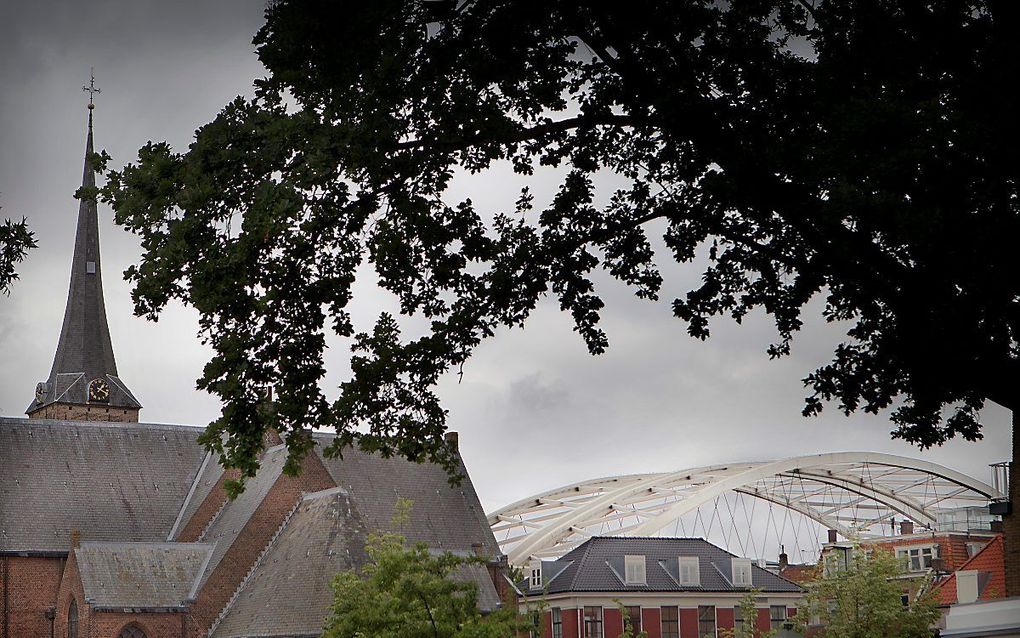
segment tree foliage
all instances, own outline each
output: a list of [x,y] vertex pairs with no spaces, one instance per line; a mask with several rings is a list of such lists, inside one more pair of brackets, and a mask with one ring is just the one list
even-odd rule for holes
[[754,589],[742,596],[738,604],[742,620],[739,624],[735,623],[734,628],[724,628],[719,630],[720,638],[774,638],[778,630],[771,629],[767,631],[761,631],[757,629],[757,621],[758,611],[756,603],[761,594],[760,590]]
[[5,218],[0,226],[0,294],[6,295],[10,293],[11,286],[18,278],[16,267],[25,257],[29,249],[36,247],[36,242],[32,232],[28,229],[27,222],[23,218],[19,223]]
[[440,554],[430,552],[425,543],[407,547],[403,536],[393,533],[371,534],[366,546],[369,561],[359,573],[352,571],[340,572],[333,581],[334,601],[323,632],[323,638],[511,638],[530,626],[512,605],[483,616],[477,607],[478,587],[474,582],[456,579],[457,572],[479,559],[460,557],[448,552]]
[[[662,284],[657,258],[687,264],[707,258],[700,286],[673,300],[673,311],[694,338],[707,339],[711,317],[763,311],[774,320],[778,335],[767,354],[787,355],[807,302],[819,298],[823,318],[850,326],[829,363],[806,375],[808,416],[833,400],[843,412],[891,410],[896,435],[929,447],[956,436],[980,438],[979,410],[987,399],[1016,408],[1020,269],[1016,98],[1018,5],[1008,0],[940,0],[910,4],[892,0],[787,0],[597,3],[478,0],[468,2],[276,0],[254,40],[268,76],[255,82],[255,98],[233,100],[182,154],[163,143],[148,143],[135,163],[110,173],[104,195],[122,225],[140,235],[145,254],[130,271],[137,313],[155,319],[172,298],[198,309],[202,336],[215,351],[198,384],[223,399],[223,411],[203,439],[230,464],[252,475],[266,426],[291,434],[286,442],[295,458],[311,448],[307,427],[337,429],[334,453],[346,445],[456,465],[442,438],[446,415],[433,389],[441,375],[461,369],[479,343],[503,327],[524,325],[542,298],[555,298],[593,355],[610,345],[599,319],[604,305],[592,280],[599,269],[629,285],[638,298],[657,300]],[[507,166],[530,181],[554,169],[562,179],[551,202],[537,202],[528,189],[493,216],[449,195],[452,177]],[[426,319],[426,334],[404,336],[398,318],[383,313],[372,331],[357,333],[350,314],[355,278],[370,269],[407,315]],[[319,390],[327,332],[350,344],[352,374],[332,401]],[[261,419],[257,407],[265,385],[274,386],[277,410]],[[598,187],[605,172],[616,173],[626,186],[604,194]],[[660,229],[665,253],[657,255],[648,229]]]
[[[931,578],[903,580],[907,573],[905,562],[896,558],[892,551],[876,548],[865,549],[858,545],[854,547],[845,565],[833,564],[831,569],[825,570],[818,579],[806,585],[808,593],[795,618],[798,628],[805,632],[809,623],[821,625],[827,638],[930,638],[933,634],[933,627],[941,614],[931,588]],[[911,587],[906,605],[902,600],[906,587]]]

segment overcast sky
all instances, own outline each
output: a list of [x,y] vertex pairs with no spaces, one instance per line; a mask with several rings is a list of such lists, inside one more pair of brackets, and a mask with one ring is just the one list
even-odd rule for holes
[[[994,405],[985,410],[985,440],[975,443],[956,441],[927,453],[890,438],[887,417],[843,416],[832,408],[813,420],[799,416],[805,392],[799,379],[827,358],[842,332],[813,318],[795,343],[793,357],[771,362],[763,353],[774,333],[768,321],[754,316],[742,326],[719,320],[709,341],[695,342],[669,313],[668,301],[696,282],[699,272],[674,265],[667,274],[666,300],[658,305],[636,300],[622,286],[606,281],[601,288],[608,304],[604,322],[612,344],[609,354],[592,359],[552,301],[541,307],[524,330],[504,333],[482,346],[466,368],[462,383],[447,379],[441,389],[471,475],[487,511],[536,492],[592,477],[845,450],[871,450],[923,457],[988,481],[988,464],[1008,458],[1008,414]],[[11,296],[0,300],[0,414],[20,416],[50,368],[63,314],[77,203],[72,196],[81,181],[87,100],[81,89],[94,65],[101,94],[96,99],[96,147],[110,152],[116,166],[131,160],[147,140],[166,140],[179,149],[235,95],[250,94],[251,81],[262,72],[249,41],[262,20],[263,0],[182,1],[120,0],[5,2],[0,36],[0,216],[27,217],[40,245],[25,262]],[[106,304],[120,376],[143,403],[142,421],[204,425],[218,413],[217,401],[193,388],[208,355],[196,338],[196,312],[173,305],[156,324],[133,317],[129,288],[120,274],[141,255],[136,238],[115,227],[109,207],[100,206]],[[456,188],[491,210],[509,208],[521,182],[501,173],[457,182]],[[365,322],[392,303],[371,291],[357,302],[356,315]],[[332,349],[326,387],[336,388],[346,370],[342,348]],[[539,202],[552,191],[538,189]]]

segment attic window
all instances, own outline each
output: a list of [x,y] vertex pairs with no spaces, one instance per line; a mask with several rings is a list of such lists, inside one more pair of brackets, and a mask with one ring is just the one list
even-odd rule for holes
[[680,585],[700,586],[700,566],[698,557],[682,556],[679,559],[679,569]]
[[624,557],[625,577],[625,584],[633,584],[642,585],[646,584],[646,577],[645,556],[641,555],[627,555]]
[[86,274],[96,274],[96,261],[86,261]]
[[751,564],[750,559],[742,558],[733,558],[731,562],[732,566],[732,577],[731,581],[734,586],[741,587],[752,587]]
[[530,589],[541,589],[543,585],[542,570],[542,563],[539,561],[531,561],[530,568],[529,585]]

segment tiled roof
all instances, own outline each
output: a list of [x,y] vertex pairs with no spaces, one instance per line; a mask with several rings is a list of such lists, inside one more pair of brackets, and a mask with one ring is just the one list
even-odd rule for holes
[[[427,542],[431,547],[454,550],[471,550],[474,544],[482,543],[484,555],[494,558],[500,552],[470,480],[466,478],[460,486],[450,486],[446,472],[439,466],[428,463],[412,463],[400,458],[386,458],[354,449],[346,449],[342,458],[322,458],[324,465],[338,486],[349,492],[363,515],[367,526],[372,530],[389,529],[398,497],[412,500],[410,523],[402,531],[411,542]],[[322,446],[332,440],[332,436],[316,434],[317,450],[321,457]],[[462,465],[459,472],[466,477],[467,471]]]
[[170,533],[169,540],[176,540],[181,531],[186,527],[191,518],[212,491],[224,472],[218,454],[207,453],[202,463],[201,468],[183,505],[173,528]]
[[202,429],[184,426],[129,423],[101,423],[0,417],[0,552],[69,552],[71,529],[79,529],[83,541],[165,541],[201,463],[204,451],[196,440]]
[[318,635],[333,597],[330,585],[333,576],[340,571],[357,567],[365,563],[364,544],[368,529],[348,495],[338,488],[306,496],[236,598],[215,631],[214,636],[218,637]]
[[86,600],[95,608],[103,609],[132,608],[180,608],[194,596],[198,579],[211,554],[211,545],[195,543],[93,543],[85,542],[74,553]]
[[[999,534],[958,568],[960,569],[956,571],[974,570],[979,572],[978,584],[979,588],[978,595],[978,600],[988,600],[1005,596],[1005,582],[1003,537]],[[956,573],[954,572],[935,586],[935,595],[940,605],[951,605],[957,603],[957,594]]]
[[[594,537],[579,546],[548,567],[543,565],[544,573],[556,573],[552,579],[545,582],[545,590],[548,594],[570,592],[614,592],[633,591],[656,592],[689,591],[714,592],[745,592],[750,588],[733,585],[730,581],[731,561],[734,555],[700,538],[632,537]],[[801,587],[752,563],[752,586],[764,592],[802,592]],[[646,585],[626,585],[623,579],[623,565],[625,555],[645,555],[646,573]],[[700,573],[700,586],[679,585],[678,560],[680,556],[698,557]],[[527,583],[520,589],[527,593]]]
[[[314,636],[318,636],[334,595],[329,582],[341,570],[361,567],[365,563],[364,538],[373,531],[390,530],[397,498],[411,499],[410,521],[398,530],[412,543],[423,542],[435,550],[469,554],[477,543],[488,556],[495,556],[499,550],[468,477],[458,486],[451,486],[444,470],[437,465],[412,463],[400,458],[386,458],[356,450],[346,450],[342,459],[323,459],[320,449],[332,440],[331,436],[316,433],[317,452],[338,487],[306,496],[226,611],[214,634],[218,638]],[[495,609],[500,600],[486,569],[480,565],[462,568],[458,575],[479,584],[479,606],[484,610]],[[254,483],[273,466],[268,458],[240,498],[258,489]],[[238,511],[253,510],[257,503]],[[285,448],[279,449],[281,464]],[[212,533],[201,540],[212,541]],[[212,527],[221,525],[219,517]]]
[[261,461],[261,466],[256,475],[245,483],[245,490],[233,500],[228,500],[222,509],[212,521],[199,540],[215,546],[212,557],[202,578],[202,585],[216,568],[251,517],[282,473],[287,454],[286,446],[280,445],[267,450]]

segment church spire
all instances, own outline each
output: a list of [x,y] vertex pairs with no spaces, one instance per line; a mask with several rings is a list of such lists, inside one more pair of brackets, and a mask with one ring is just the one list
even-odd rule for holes
[[102,285],[95,172],[92,163],[94,94],[100,91],[94,86],[94,76],[84,88],[89,94],[87,139],[75,241],[68,294],[62,328],[49,378],[37,385],[35,398],[27,411],[30,417],[81,420],[137,421],[141,406],[118,376],[105,309]]

